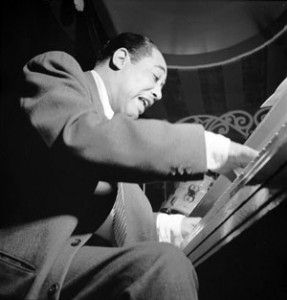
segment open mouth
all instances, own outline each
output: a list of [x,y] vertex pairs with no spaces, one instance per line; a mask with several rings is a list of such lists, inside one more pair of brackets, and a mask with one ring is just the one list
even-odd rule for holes
[[149,100],[143,97],[139,97],[139,99],[143,104],[145,109],[150,106],[150,104]]

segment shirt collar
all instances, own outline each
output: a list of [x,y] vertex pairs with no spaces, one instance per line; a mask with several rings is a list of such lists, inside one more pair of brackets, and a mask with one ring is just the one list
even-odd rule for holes
[[109,119],[112,119],[114,115],[114,112],[111,107],[107,91],[105,85],[103,81],[99,75],[95,70],[91,70],[91,72],[95,81],[96,85],[97,85],[101,103],[102,103],[104,111],[105,116]]

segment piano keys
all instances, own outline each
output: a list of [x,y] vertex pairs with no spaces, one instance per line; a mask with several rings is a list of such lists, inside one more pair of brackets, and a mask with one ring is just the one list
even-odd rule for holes
[[202,219],[190,235],[185,242],[184,252],[189,258],[195,266],[199,265],[240,234],[280,204],[287,199],[287,79],[279,86],[280,94],[278,90],[269,98],[276,99],[275,103],[272,108],[246,142],[246,144],[260,151],[258,157],[247,166],[244,170],[240,170],[237,174],[231,174],[229,179],[223,176],[218,178],[210,189],[191,213],[190,216],[200,216]]

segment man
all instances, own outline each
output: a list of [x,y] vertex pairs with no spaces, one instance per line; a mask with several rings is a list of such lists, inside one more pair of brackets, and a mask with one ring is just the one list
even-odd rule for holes
[[[161,53],[147,37],[125,32],[109,42],[100,54],[94,70],[84,73],[77,62],[68,54],[60,52],[49,52],[32,59],[24,68],[24,87],[20,105],[24,115],[19,126],[20,141],[10,154],[12,158],[8,165],[13,188],[10,192],[8,201],[1,213],[0,246],[0,264],[1,296],[36,299],[197,299],[197,279],[192,265],[179,249],[169,243],[179,247],[184,238],[192,229],[195,220],[179,215],[154,214],[148,201],[138,185],[133,183],[155,180],[189,180],[201,176],[209,169],[223,174],[234,168],[245,166],[257,153],[251,149],[232,142],[222,136],[206,132],[201,125],[180,124],[174,125],[163,121],[138,119],[140,115],[162,97],[161,91],[167,77],[167,66]],[[121,234],[117,230],[118,211],[124,213]],[[119,203],[122,209],[118,210]]]

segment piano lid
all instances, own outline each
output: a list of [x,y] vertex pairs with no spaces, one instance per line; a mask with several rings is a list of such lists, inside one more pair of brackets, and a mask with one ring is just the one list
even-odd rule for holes
[[282,81],[282,83],[278,86],[276,90],[261,106],[261,108],[266,107],[271,107],[275,105],[280,99],[280,98],[284,97],[283,93],[284,94],[285,92],[285,97],[286,97],[287,85],[287,77],[286,79]]

